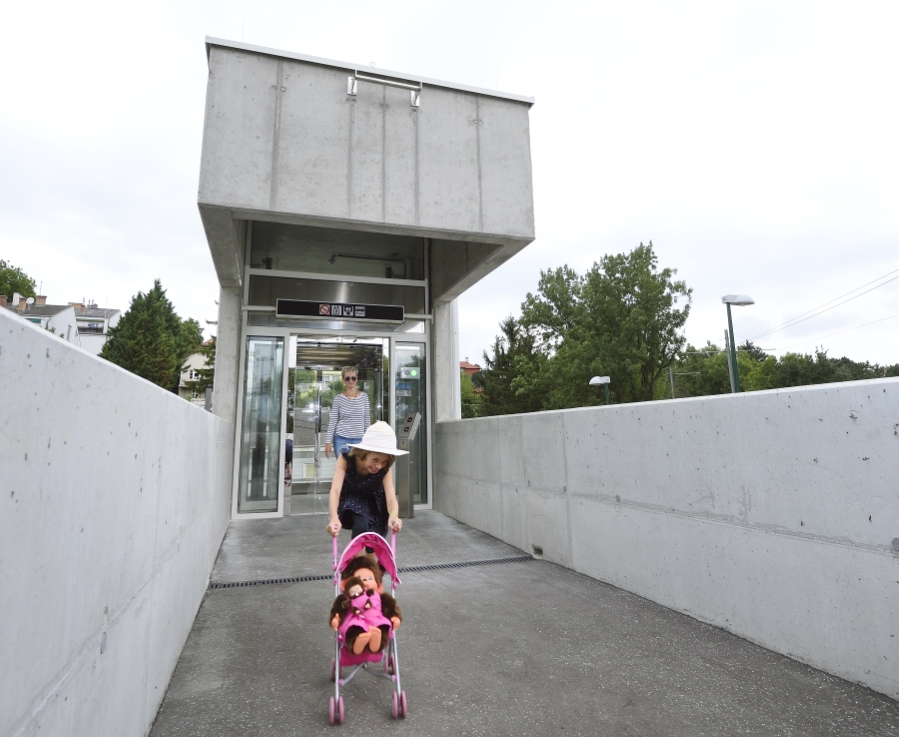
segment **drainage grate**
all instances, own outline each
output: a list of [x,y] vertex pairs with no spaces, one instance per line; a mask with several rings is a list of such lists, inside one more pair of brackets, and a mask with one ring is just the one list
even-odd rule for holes
[[514,557],[476,561],[455,563],[449,563],[430,565],[405,567],[397,569],[399,573],[414,572],[466,567],[483,565],[530,561],[535,559],[532,555],[523,555]]
[[[237,582],[215,582],[209,584],[208,590],[212,590],[278,584],[298,583],[316,581],[332,581],[332,575],[312,575],[308,576],[290,577]],[[531,555],[524,555],[514,557],[465,562],[403,567],[398,569],[398,573],[408,573],[485,565],[531,561],[536,559]]]
[[297,583],[304,582],[328,580],[332,579],[332,575],[314,575],[310,576],[292,577],[283,578],[236,582],[226,582],[210,583],[208,590],[253,586],[276,584]]

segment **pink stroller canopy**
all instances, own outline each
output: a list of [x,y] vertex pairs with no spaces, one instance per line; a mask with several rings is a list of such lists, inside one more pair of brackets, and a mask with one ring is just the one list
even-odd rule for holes
[[342,573],[352,559],[362,550],[367,547],[372,548],[377,556],[378,562],[390,576],[394,586],[401,584],[397,571],[394,553],[387,541],[376,532],[363,533],[352,539],[350,543],[343,552],[337,566],[338,573]]

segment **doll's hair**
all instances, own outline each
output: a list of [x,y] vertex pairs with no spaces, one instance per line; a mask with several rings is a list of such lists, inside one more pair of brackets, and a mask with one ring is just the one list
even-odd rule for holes
[[354,586],[359,586],[364,592],[364,586],[362,581],[359,577],[354,575],[344,581],[344,587],[343,585],[344,592],[348,594],[349,590]]
[[377,585],[381,587],[382,581],[382,571],[380,565],[370,557],[366,556],[359,556],[350,561],[342,573],[342,587],[344,592],[349,584],[349,579],[355,577],[358,571],[362,569],[367,569],[372,571]]
[[[349,456],[357,459],[361,462],[371,453],[376,453],[379,451],[373,451],[361,449],[362,448],[352,447],[349,453]],[[390,469],[396,460],[396,456],[385,453],[379,453],[388,459],[387,462],[386,468]]]

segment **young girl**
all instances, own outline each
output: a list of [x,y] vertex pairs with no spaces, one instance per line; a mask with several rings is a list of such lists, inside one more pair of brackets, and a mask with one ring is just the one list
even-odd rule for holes
[[386,422],[380,421],[370,426],[365,432],[361,442],[354,444],[339,456],[330,491],[328,533],[336,537],[343,527],[351,529],[353,537],[365,532],[375,532],[386,538],[388,528],[397,532],[401,531],[402,523],[398,516],[398,506],[391,467],[398,456],[409,452],[396,448],[396,435]]

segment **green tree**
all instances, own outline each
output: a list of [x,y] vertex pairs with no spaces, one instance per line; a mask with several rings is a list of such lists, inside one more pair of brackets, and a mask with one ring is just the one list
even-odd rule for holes
[[35,286],[36,282],[21,269],[10,264],[4,260],[0,259],[0,294],[5,295],[9,301],[13,298],[14,293],[18,293],[24,297],[36,297]]
[[[675,397],[689,397],[722,394],[731,392],[727,357],[726,353],[715,344],[708,342],[702,347],[695,347],[688,344],[682,353],[680,359],[672,366],[675,383]],[[657,398],[670,398],[670,384],[660,394]]]
[[[212,388],[214,384],[216,340],[214,335],[210,340],[200,346],[195,352],[201,354],[205,359],[205,366],[194,370],[198,376],[197,380],[185,382],[185,387],[191,391],[196,391],[198,395],[203,396],[207,388]],[[193,319],[186,322],[197,323]]]
[[[857,362],[845,357],[837,359],[828,357],[826,349],[818,348],[814,354],[787,353],[779,358],[770,355],[747,340],[738,347],[737,358],[741,386],[744,391],[752,391],[856,380],[872,379],[899,374],[899,366],[881,366],[867,362]],[[676,395],[682,397],[729,393],[730,387],[726,353],[710,342],[700,349],[688,346],[674,368]],[[668,392],[661,392],[657,398],[670,397],[670,386]]]
[[129,308],[116,326],[109,331],[109,337],[100,354],[104,358],[170,391],[177,392],[181,372],[187,356],[198,349],[202,342],[202,334],[196,320],[190,319],[182,321],[176,313],[159,280],[155,280],[153,288],[145,294],[140,292],[133,298]]
[[585,406],[602,403],[603,396],[587,387],[593,375],[607,375],[611,378],[610,393],[615,403],[653,400],[657,383],[680,354],[686,342],[682,330],[689,314],[692,290],[682,281],[674,280],[675,269],[658,269],[658,261],[651,242],[626,254],[606,255],[582,277],[567,266],[541,273],[538,294],[528,294],[522,306],[521,325],[537,339],[536,348],[542,359],[517,363],[518,373],[512,384],[515,390],[536,392],[542,396],[542,409]]
[[462,418],[481,417],[481,404],[482,394],[475,391],[476,388],[471,374],[460,370],[461,410]]
[[546,359],[536,349],[534,336],[522,327],[514,317],[510,316],[500,323],[501,336],[497,336],[489,353],[485,351],[483,355],[484,367],[479,374],[479,382],[483,390],[480,409],[483,416],[509,414],[538,411],[543,408],[540,394],[526,387],[519,390],[513,388],[513,382],[523,372],[532,373],[530,367],[533,362]]

